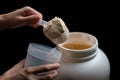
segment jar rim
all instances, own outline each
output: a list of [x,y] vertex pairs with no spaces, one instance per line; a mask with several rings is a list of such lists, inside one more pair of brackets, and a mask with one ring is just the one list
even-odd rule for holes
[[79,50],[69,49],[62,46],[64,43],[58,44],[59,47],[60,45],[60,47],[70,51],[74,51],[79,52],[77,51],[81,52],[85,52],[93,49],[96,47],[98,47],[98,41],[96,37],[91,34],[84,32],[70,32],[70,34],[83,34],[87,35],[91,37],[95,40],[95,44],[92,46],[88,48]]
[[[78,61],[82,62],[80,61],[86,61],[91,59],[95,57],[98,53],[100,49],[99,48],[94,52],[95,53],[85,57],[74,57],[68,56],[63,54],[62,57],[63,57],[66,59],[70,60],[71,62],[71,60],[76,62],[76,61],[80,62]],[[62,59],[63,59],[64,58],[62,58]]]

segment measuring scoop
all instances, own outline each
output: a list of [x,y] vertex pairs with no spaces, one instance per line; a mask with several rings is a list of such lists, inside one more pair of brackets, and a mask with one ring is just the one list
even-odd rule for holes
[[43,32],[46,37],[51,40],[54,44],[58,44],[62,43],[68,39],[69,35],[69,31],[67,27],[62,19],[58,17],[56,17],[54,18],[47,22],[47,21],[42,20],[40,23],[41,26],[42,24],[43,28]]

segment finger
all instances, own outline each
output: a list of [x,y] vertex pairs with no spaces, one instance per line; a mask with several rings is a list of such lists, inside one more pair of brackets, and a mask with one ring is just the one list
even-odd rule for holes
[[36,28],[40,26],[39,22],[35,24],[31,24],[28,26],[34,27],[32,28]]
[[25,61],[24,59],[22,60],[10,69],[11,71],[16,70],[18,70],[24,67]]
[[42,75],[36,76],[37,80],[53,80],[57,75],[58,74],[56,70],[54,70],[50,73],[45,75]]
[[24,16],[37,15],[39,15],[42,19],[42,14],[36,10],[28,6],[26,6],[20,9],[22,10],[18,11],[22,13],[21,14]]
[[26,11],[30,14],[36,14],[42,17],[42,14],[36,10],[28,6],[25,6],[24,9],[24,11]]
[[39,23],[42,19],[42,14],[36,10],[28,6],[24,7],[17,11],[22,15],[18,17],[20,17],[22,19],[20,20],[24,22],[23,26],[24,25],[28,25],[33,27],[36,28],[39,26]]
[[31,26],[39,23],[41,19],[38,15],[30,15],[32,16],[22,17],[21,18],[22,23],[24,23],[26,25],[31,25]]
[[25,61],[25,59],[22,60],[14,66],[18,67],[17,68],[19,68],[20,66],[20,68],[23,67],[24,67]]
[[47,79],[50,80],[54,79],[57,75],[58,74],[57,71],[54,70],[53,73],[47,75],[43,77],[43,78],[47,80]]
[[26,72],[31,73],[40,73],[49,71],[53,70],[58,69],[60,65],[58,63],[54,63],[54,64],[40,65],[42,66],[29,67],[26,69]]

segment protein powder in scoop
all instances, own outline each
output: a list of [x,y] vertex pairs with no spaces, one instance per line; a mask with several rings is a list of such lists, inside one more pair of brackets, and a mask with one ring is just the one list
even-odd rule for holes
[[44,28],[43,29],[44,35],[49,39],[55,44],[59,44],[64,42],[65,41],[66,41],[69,36],[69,31],[67,27],[62,19],[58,17],[56,17],[54,18],[46,23],[46,24],[43,25]]

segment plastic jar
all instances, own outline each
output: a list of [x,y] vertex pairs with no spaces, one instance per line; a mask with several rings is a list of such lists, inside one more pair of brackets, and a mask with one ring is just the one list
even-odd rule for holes
[[[110,64],[108,59],[104,52],[98,47],[98,41],[96,37],[90,34],[82,32],[71,32],[69,38],[66,42],[57,45],[57,49],[61,51],[63,53],[62,57],[61,62],[60,61],[61,66],[58,71],[58,75],[55,80],[109,80],[110,74]],[[92,45],[88,48],[78,50],[70,49],[62,46],[65,44],[69,44],[70,43],[81,43],[86,45],[87,44]]]

